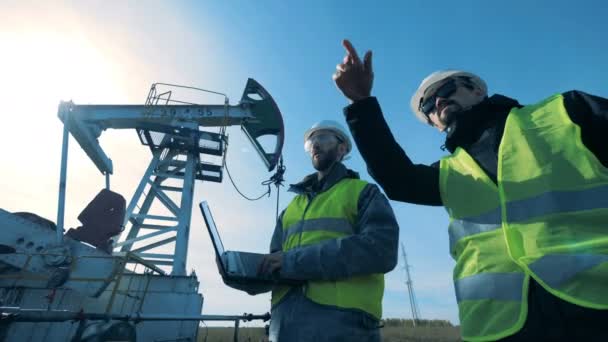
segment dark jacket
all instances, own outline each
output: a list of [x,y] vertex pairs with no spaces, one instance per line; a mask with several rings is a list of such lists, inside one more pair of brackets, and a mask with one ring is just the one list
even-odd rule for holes
[[[397,262],[399,228],[389,203],[376,185],[367,184],[360,194],[358,205],[358,215],[355,227],[355,234],[289,250],[283,254],[283,263],[280,273],[284,278],[307,280],[334,280],[375,273],[385,273],[393,269]],[[287,341],[291,342],[304,341],[359,341],[371,342],[380,340],[378,322],[367,313],[356,310],[347,310],[315,303],[306,297],[302,287],[294,287],[279,303],[272,308],[272,318],[269,333],[271,341]],[[328,190],[344,178],[358,178],[358,174],[346,168],[343,164],[338,163],[322,182],[318,182],[316,173],[309,175],[301,182],[290,187],[290,191],[313,198],[318,194]],[[276,226],[270,248],[271,252],[281,251],[283,238],[282,223],[280,219]]]
[[[442,205],[439,187],[439,173],[438,162],[432,165],[414,164],[396,142],[385,121],[376,98],[369,97],[345,108],[344,113],[350,129],[359,150],[367,164],[369,173],[385,191],[388,197],[394,200],[418,204],[438,206]],[[510,342],[521,341],[556,341],[560,340],[583,341],[608,340],[608,329],[604,326],[608,319],[608,310],[597,310],[580,307],[558,298],[547,291],[531,278],[529,286],[527,303],[528,313],[525,325],[518,333],[503,339]],[[502,137],[507,116],[512,108],[521,106],[517,101],[501,95],[493,95],[468,111],[461,113],[458,123],[446,137],[445,148],[452,153],[458,146],[465,149],[476,161],[493,181],[496,182],[498,149]],[[608,168],[608,99],[595,96],[576,91],[563,93],[565,107],[572,121],[581,128],[582,142],[597,158],[604,166]]]
[[[345,108],[344,113],[355,142],[368,167],[368,172],[383,189],[390,199],[409,203],[438,206],[442,205],[439,189],[439,173],[438,162],[432,165],[414,164],[395,140],[383,116],[379,105],[375,97],[369,97]],[[496,182],[497,166],[497,154],[507,115],[512,108],[520,106],[517,101],[501,95],[493,95],[463,114],[454,130],[446,137],[445,148],[452,152],[458,147],[464,148],[476,161],[488,175],[492,179]],[[572,121],[580,126],[583,143],[598,159],[604,166],[608,167],[608,99],[603,98],[576,91],[570,91],[563,94],[565,107]]]
[[[367,184],[360,194],[358,205],[358,217],[355,227],[356,234],[342,238],[330,240],[321,243],[293,249],[284,253],[281,276],[290,279],[315,280],[334,280],[375,273],[386,273],[392,270],[397,262],[399,228],[391,207],[387,199],[374,184]],[[359,178],[358,174],[339,163],[333,169],[325,178],[323,182],[319,184],[316,173],[309,175],[300,183],[291,185],[289,191],[313,197],[317,194],[326,191],[341,180],[345,178]],[[282,223],[280,219],[274,232],[270,248],[271,252],[281,251],[283,236]]]
[[[368,183],[359,195],[357,221],[354,228],[355,234],[293,249],[283,253],[283,261],[280,273],[281,277],[305,281],[312,280],[335,280],[375,273],[387,273],[397,265],[398,252],[399,227],[389,202],[376,185]],[[377,320],[367,313],[357,310],[348,310],[315,303],[304,295],[303,287],[294,287],[272,310],[272,318],[269,331],[269,340],[277,342],[287,342],[310,341],[322,342],[339,341],[368,342],[381,341]],[[349,178],[359,178],[358,174],[339,162],[320,183],[316,173],[307,176],[299,183],[291,185],[290,191],[313,198],[318,194],[328,190],[342,179]],[[283,231],[282,217],[283,210],[276,225],[270,246],[270,253],[282,251]],[[263,285],[226,283],[231,287],[254,294],[270,291],[270,287]]]

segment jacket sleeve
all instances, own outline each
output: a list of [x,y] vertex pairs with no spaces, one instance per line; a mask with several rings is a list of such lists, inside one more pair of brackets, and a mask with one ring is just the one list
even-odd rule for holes
[[375,97],[369,97],[356,102],[344,108],[346,120],[358,149],[366,163],[369,173],[384,190],[390,199],[417,204],[438,206],[442,205],[439,188],[439,167],[420,164],[414,164],[395,140],[384,118],[380,107]]
[[349,236],[330,240],[321,243],[290,250],[284,253],[281,277],[304,280],[336,280],[361,275],[390,272],[396,265],[398,248],[399,228],[393,212],[386,197],[379,191],[378,187],[372,184],[368,184],[361,193],[358,204],[358,216],[354,234]]
[[563,94],[564,100],[564,105],[572,121],[580,127],[582,140],[584,144],[598,159],[604,166],[608,168],[608,99],[592,95],[579,91],[569,91]]

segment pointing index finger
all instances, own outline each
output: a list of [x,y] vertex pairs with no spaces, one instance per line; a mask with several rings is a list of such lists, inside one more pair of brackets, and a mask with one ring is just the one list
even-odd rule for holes
[[372,51],[370,50],[366,52],[366,53],[364,56],[364,66],[367,71],[371,73],[373,73],[372,62]]
[[361,62],[355,49],[349,40],[345,39],[344,41],[343,39],[343,45],[345,49],[346,49],[348,54],[353,60],[354,64],[360,64]]

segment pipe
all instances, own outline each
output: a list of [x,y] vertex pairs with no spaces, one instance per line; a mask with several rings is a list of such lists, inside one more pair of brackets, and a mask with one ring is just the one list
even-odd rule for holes
[[130,314],[114,314],[77,312],[65,310],[22,309],[18,307],[0,307],[0,312],[4,315],[10,315],[4,319],[16,322],[57,322],[87,320],[108,320],[131,321],[137,322],[142,321],[238,321],[240,320],[245,321],[260,320],[267,321],[271,318],[269,312],[262,315],[245,314],[243,315],[181,315]]
[[57,218],[56,227],[56,243],[59,244],[62,242],[63,238],[64,218],[66,190],[67,168],[68,153],[69,133],[68,127],[69,117],[66,117],[64,124],[62,144],[62,151],[60,171],[59,193],[58,198]]

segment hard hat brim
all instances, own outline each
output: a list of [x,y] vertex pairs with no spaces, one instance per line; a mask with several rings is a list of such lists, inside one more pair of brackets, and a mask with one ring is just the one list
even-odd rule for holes
[[349,138],[345,131],[344,133],[341,129],[327,125],[316,125],[309,129],[304,133],[304,142],[310,138],[313,134],[319,131],[329,131],[333,133],[342,141],[347,144],[347,153],[350,153],[352,149],[352,143],[350,137]]
[[420,103],[427,89],[437,83],[453,77],[469,77],[476,85],[480,87],[483,92],[487,94],[487,85],[480,77],[472,73],[459,70],[447,70],[433,73],[423,80],[411,99],[410,104],[411,109],[415,116],[423,123],[429,124],[427,115],[419,110]]

